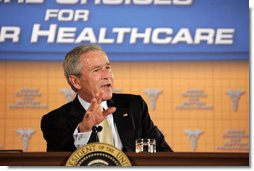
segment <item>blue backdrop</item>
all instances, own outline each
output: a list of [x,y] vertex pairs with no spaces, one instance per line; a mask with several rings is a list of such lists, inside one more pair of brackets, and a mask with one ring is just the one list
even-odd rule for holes
[[249,60],[249,13],[248,0],[133,0],[86,0],[54,0],[50,1],[42,0],[14,0],[10,2],[6,0],[0,1],[0,60],[63,60],[65,53],[77,45],[87,43],[99,43],[108,54],[111,61],[169,61],[188,60],[192,61],[199,60]]

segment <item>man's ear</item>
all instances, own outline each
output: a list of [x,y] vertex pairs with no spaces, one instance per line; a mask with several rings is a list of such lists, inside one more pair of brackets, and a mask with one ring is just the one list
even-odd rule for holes
[[78,90],[82,89],[81,88],[80,82],[78,77],[74,76],[75,75],[70,75],[69,78],[70,83]]

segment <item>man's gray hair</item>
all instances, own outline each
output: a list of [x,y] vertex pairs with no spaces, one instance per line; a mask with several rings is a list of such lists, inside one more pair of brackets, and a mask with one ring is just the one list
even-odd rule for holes
[[83,63],[81,62],[80,61],[80,56],[83,54],[93,51],[103,51],[101,47],[98,45],[93,44],[89,44],[87,45],[81,45],[79,46],[74,48],[65,55],[65,60],[64,58],[63,65],[64,73],[68,83],[75,92],[77,91],[75,87],[73,86],[69,80],[69,76],[72,75],[77,76],[75,77],[80,77],[82,73],[81,72],[83,67]]

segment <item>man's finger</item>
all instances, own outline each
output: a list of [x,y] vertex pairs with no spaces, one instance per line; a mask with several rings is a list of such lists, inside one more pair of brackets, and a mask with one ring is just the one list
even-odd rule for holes
[[97,100],[94,98],[93,98],[90,105],[88,109],[90,111],[95,111],[97,104]]
[[110,107],[106,110],[102,112],[104,113],[102,113],[104,117],[108,116],[108,115],[113,113],[117,110],[116,109],[115,107]]
[[101,91],[100,91],[97,97],[97,103],[100,104],[101,104],[104,92],[103,90]]

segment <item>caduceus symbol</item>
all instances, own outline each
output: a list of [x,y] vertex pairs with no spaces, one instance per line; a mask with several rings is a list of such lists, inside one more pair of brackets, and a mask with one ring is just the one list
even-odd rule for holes
[[197,142],[199,138],[199,136],[204,132],[198,129],[194,130],[189,130],[187,129],[184,131],[185,133],[189,138],[191,142],[192,151],[194,151],[192,152],[196,151],[197,147]]
[[72,101],[75,97],[76,93],[71,89],[64,88],[60,90],[61,94],[62,92],[64,96],[67,101],[68,102]]
[[23,147],[23,151],[27,151],[29,145],[29,141],[34,133],[35,133],[35,130],[28,128],[29,129],[25,129],[19,128],[21,129],[17,129],[16,132],[21,136],[22,140],[23,144],[22,142]]
[[161,90],[157,89],[145,89],[144,91],[148,96],[152,110],[154,110],[156,106],[156,102],[158,98],[159,94],[163,93],[162,92]]
[[234,111],[237,111],[238,107],[238,103],[240,98],[243,93],[244,95],[244,91],[242,90],[229,90],[225,93],[230,96],[232,103],[232,107]]

